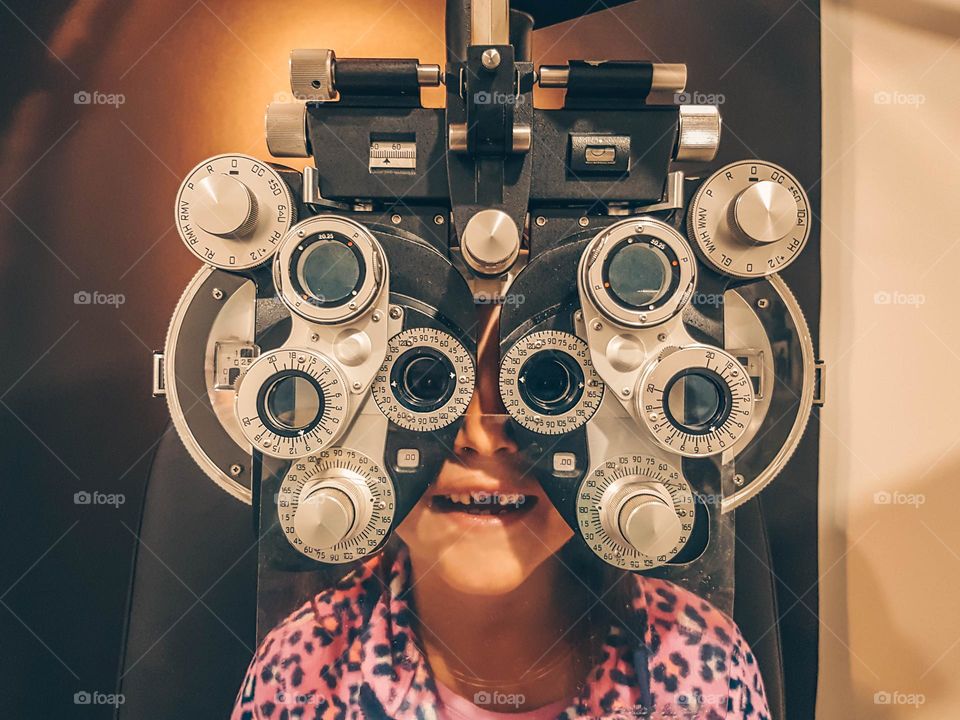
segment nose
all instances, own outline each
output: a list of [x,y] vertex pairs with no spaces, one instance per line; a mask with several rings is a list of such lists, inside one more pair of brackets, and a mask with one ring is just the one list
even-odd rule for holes
[[481,306],[479,313],[479,328],[476,382],[475,391],[464,417],[463,423],[454,442],[454,451],[463,462],[510,456],[519,450],[509,432],[508,417],[499,395],[499,308],[495,306]]
[[508,431],[508,416],[485,414],[479,411],[473,412],[468,409],[454,443],[454,451],[463,462],[467,463],[499,458],[505,459],[519,451]]

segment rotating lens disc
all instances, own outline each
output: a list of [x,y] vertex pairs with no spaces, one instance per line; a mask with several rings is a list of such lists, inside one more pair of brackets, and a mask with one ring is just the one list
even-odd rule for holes
[[665,353],[648,368],[640,379],[637,397],[637,411],[657,442],[666,449],[687,457],[709,456],[734,447],[747,431],[754,408],[754,394],[752,382],[737,358],[718,348],[698,345],[692,345]]
[[604,383],[594,369],[587,344],[572,333],[554,330],[544,330],[524,336],[507,351],[502,360],[500,370],[500,393],[505,407],[514,420],[527,429],[543,434],[556,435],[573,431],[588,422],[600,406],[603,397]]
[[656,219],[642,217],[619,222],[602,231],[590,244],[584,252],[580,267],[580,285],[594,305],[610,319],[619,324],[637,328],[655,326],[677,315],[691,298],[696,278],[696,266],[691,249],[684,237],[671,226]]
[[273,265],[274,282],[284,303],[300,316],[319,324],[333,324],[347,322],[363,314],[375,302],[383,287],[388,263],[379,243],[369,231],[360,224],[342,217],[322,215],[310,218],[294,226],[282,240]]
[[405,429],[424,432],[435,431],[452,423],[465,412],[473,395],[475,382],[475,368],[473,359],[465,347],[453,336],[437,328],[421,327],[402,331],[389,340],[384,362],[374,379],[372,393],[382,413],[396,424]]
[[254,448],[272,457],[283,458],[302,457],[331,445],[344,431],[349,401],[345,380],[336,366],[319,353],[307,350],[279,349],[263,355],[254,362],[243,376],[237,391],[236,405],[241,431]]

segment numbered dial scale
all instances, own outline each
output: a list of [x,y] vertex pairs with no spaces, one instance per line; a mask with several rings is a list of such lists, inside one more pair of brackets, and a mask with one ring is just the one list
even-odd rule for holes
[[754,392],[752,383],[743,366],[735,357],[716,347],[692,345],[666,351],[647,369],[640,380],[636,399],[638,412],[657,442],[666,449],[687,457],[709,456],[733,447],[746,434],[754,408]]
[[527,335],[512,346],[504,356],[500,369],[500,394],[505,407],[514,420],[527,429],[543,434],[556,435],[573,431],[588,422],[600,406],[603,397],[604,383],[593,366],[588,345],[579,337],[563,331],[545,330]]
[[781,271],[796,259],[808,240],[810,232],[810,204],[806,193],[797,180],[781,167],[767,162],[751,160],[731,164],[717,171],[702,185],[692,199],[688,215],[688,229],[690,237],[698,246],[705,259],[723,273],[740,278],[755,278]]
[[242,377],[237,391],[236,408],[241,430],[248,441],[258,450],[271,457],[284,458],[302,457],[331,445],[343,432],[348,411],[349,396],[344,378],[334,364],[317,351],[292,349],[278,349],[263,355],[254,362]]
[[693,493],[678,469],[659,458],[646,455],[624,455],[603,463],[584,478],[578,492],[577,515],[582,536],[595,554],[609,564],[622,569],[638,571],[656,567],[667,562],[679,553],[688,540],[693,529],[695,510]]
[[393,484],[382,468],[369,457],[356,450],[338,447],[324,450],[294,463],[282,481],[277,500],[278,519],[286,538],[297,551],[317,561],[327,563],[348,563],[375,551],[386,539],[394,518],[396,506]]
[[473,359],[465,347],[451,335],[436,328],[420,327],[402,331],[389,340],[385,359],[373,382],[372,395],[385,416],[399,426],[409,430],[425,432],[438,430],[450,424],[465,412],[473,395],[475,383],[475,367]]
[[178,191],[175,211],[178,233],[189,250],[205,263],[226,270],[248,269],[264,263],[271,258],[277,245],[295,220],[295,207],[288,187],[275,170],[253,157],[237,154],[225,154],[208,159],[198,165],[189,173]]

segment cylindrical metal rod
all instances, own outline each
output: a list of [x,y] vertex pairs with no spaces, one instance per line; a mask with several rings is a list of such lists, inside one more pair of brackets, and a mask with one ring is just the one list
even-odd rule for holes
[[471,45],[508,45],[510,40],[510,17],[508,0],[470,0],[471,22],[470,32],[471,38]]
[[[652,75],[650,91],[662,91],[679,93],[685,89],[687,80],[687,68],[685,64],[652,63]],[[541,87],[560,88],[567,87],[569,79],[570,69],[568,65],[542,65],[539,70],[539,83]]]

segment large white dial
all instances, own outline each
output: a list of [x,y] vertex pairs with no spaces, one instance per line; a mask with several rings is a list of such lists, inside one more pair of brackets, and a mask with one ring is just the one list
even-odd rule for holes
[[389,340],[384,362],[374,378],[372,394],[380,409],[391,421],[406,429],[423,432],[435,431],[448,425],[464,414],[473,396],[475,383],[475,368],[473,359],[465,347],[451,335],[438,329],[427,327],[418,327],[402,331]]
[[693,198],[688,215],[688,232],[706,260],[723,273],[737,277],[754,278],[781,271],[796,259],[808,240],[810,232],[810,204],[806,193],[798,181],[783,168],[768,162],[749,160],[731,164],[719,170],[704,182]]
[[335,446],[294,462],[282,481],[277,500],[278,517],[283,531],[291,545],[303,555],[324,563],[348,563],[362,558],[378,549],[387,538],[396,511],[395,494],[392,482],[381,466],[364,454],[354,449]]
[[501,362],[499,381],[501,397],[505,407],[514,420],[527,429],[546,435],[557,435],[573,431],[589,421],[601,404],[605,385],[593,366],[588,345],[580,338],[570,333],[556,330],[544,330],[524,336],[509,349]]
[[668,462],[654,456],[635,454],[621,456],[605,461],[584,478],[578,492],[577,513],[579,528],[584,539],[595,554],[609,564],[622,569],[638,571],[653,568],[665,563],[677,555],[689,539],[694,525],[695,506],[692,491],[680,471]]
[[237,391],[236,405],[241,431],[254,448],[271,457],[284,458],[302,457],[332,445],[345,429],[349,400],[346,382],[336,365],[319,352],[292,348],[275,350],[260,356],[243,375]]
[[689,457],[709,456],[733,447],[747,431],[754,408],[754,392],[752,382],[742,364],[733,356],[721,349],[702,345],[691,345],[677,349],[672,347],[651,363],[639,380],[636,396],[637,412],[658,443],[667,450]]
[[271,258],[279,242],[295,220],[296,209],[288,186],[270,166],[252,157],[238,154],[226,154],[213,157],[199,164],[187,175],[178,192],[175,211],[178,233],[188,249],[204,262],[225,270],[247,269],[264,263]]

